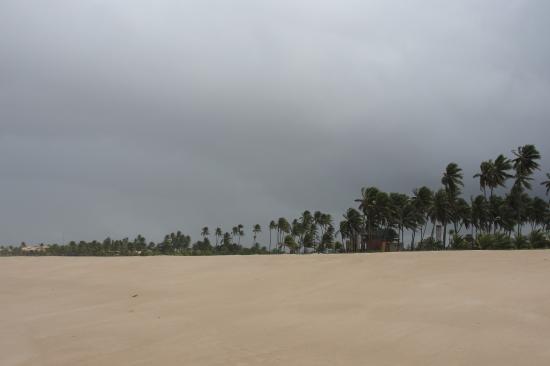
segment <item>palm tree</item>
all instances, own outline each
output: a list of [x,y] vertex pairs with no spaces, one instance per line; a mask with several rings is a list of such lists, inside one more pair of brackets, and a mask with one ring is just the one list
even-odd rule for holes
[[541,157],[540,154],[534,145],[524,145],[513,151],[515,158],[513,161],[513,167],[516,173],[514,177],[515,179],[515,185],[520,188],[531,189],[530,181],[532,180],[531,175],[540,168],[538,161]]
[[297,250],[298,248],[297,253],[299,253],[303,243],[303,239],[305,232],[304,228],[302,224],[298,219],[294,219],[292,222],[291,227],[291,235],[296,243],[296,239],[298,239],[297,244],[298,245]]
[[511,161],[503,155],[501,153],[494,161],[492,160],[482,162],[480,166],[480,173],[475,174],[473,178],[479,178],[480,184],[480,188],[484,193],[484,195],[487,199],[486,188],[490,188],[490,196],[493,196],[494,189],[500,187],[504,187],[506,180],[512,177],[512,175],[508,173],[512,167]]
[[356,210],[352,208],[349,208],[344,215],[344,220],[340,224],[340,231],[342,235],[342,233],[350,239],[351,251],[356,252],[358,248],[357,241],[358,237],[362,231],[363,221],[361,214]]
[[256,243],[257,236],[261,231],[261,226],[259,224],[255,224],[252,231],[253,231],[253,239],[255,245]]
[[231,231],[232,236],[232,240],[234,243],[235,239],[239,233],[239,228],[237,226],[233,226],[235,227],[232,227],[232,233]]
[[494,164],[492,160],[488,160],[490,161],[483,161],[480,166],[480,172],[474,175],[473,178],[479,178],[479,182],[480,188],[483,192],[485,197],[487,196],[486,192],[486,188],[487,188],[489,184],[488,183],[493,170],[494,170]]
[[345,239],[349,239],[350,237],[349,224],[347,220],[344,220],[340,222],[339,227],[339,232],[342,242],[345,251],[348,252],[350,251],[348,245],[346,245]]
[[489,186],[491,190],[491,197],[493,194],[493,190],[498,187],[505,187],[505,183],[508,178],[514,177],[508,173],[512,168],[512,162],[507,158],[501,154],[495,159],[494,166],[491,177],[490,176]]
[[433,202],[434,194],[428,187],[424,186],[413,191],[413,204],[415,205],[417,213],[422,217],[419,221],[420,229],[420,241],[421,243],[424,239],[425,232],[428,224],[429,218],[429,212]]
[[243,230],[244,226],[241,224],[240,223],[237,227],[238,231],[237,233],[238,237],[238,245],[240,245],[241,237],[245,235]]
[[279,247],[283,247],[285,246],[284,241],[284,235],[290,233],[291,229],[289,222],[286,219],[282,217],[278,219],[277,227],[278,233],[278,245]]
[[447,202],[448,206],[447,208],[448,212],[444,216],[444,221],[442,222],[443,228],[443,244],[444,248],[446,247],[447,225],[449,216],[454,214],[453,213],[456,209],[456,202],[459,195],[461,191],[460,187],[464,186],[462,180],[463,178],[462,169],[458,167],[457,163],[451,162],[453,163],[448,164],[444,173],[441,181],[444,187],[447,194]]
[[314,222],[314,218],[310,211],[306,210],[302,214],[299,220],[302,228],[302,232],[301,245],[305,254],[306,248],[313,247],[314,245],[315,230],[314,227],[315,223]]
[[277,224],[272,220],[269,225],[270,238],[269,245],[269,252],[271,255],[272,238],[272,230],[276,230],[277,228]]
[[[206,226],[202,228],[201,232],[201,236],[206,239],[210,234],[209,233],[209,228]],[[178,234],[180,234],[179,231]]]
[[331,224],[332,220],[330,214],[325,214],[318,211],[314,213],[314,224],[319,226],[320,230],[320,235],[319,242],[322,243],[322,239],[325,233],[327,227]]
[[[436,223],[438,222],[445,226],[448,221],[449,213],[449,196],[444,189],[440,189],[439,191],[435,193],[434,198],[433,204],[430,211],[430,218],[433,224],[432,233],[432,240]],[[445,241],[445,235],[443,239]]]
[[524,189],[531,189],[531,185],[530,181],[534,178],[531,177],[535,170],[541,169],[537,161],[541,158],[540,154],[534,145],[528,145],[530,144],[518,147],[518,149],[513,151],[515,157],[513,160],[513,167],[515,171],[515,182],[511,194],[515,200],[517,224],[517,233],[519,237],[521,234],[522,221],[521,219],[522,211],[524,208],[522,194]]
[[359,202],[359,209],[363,212],[367,235],[369,240],[373,240],[373,233],[375,226],[375,220],[377,213],[377,203],[379,203],[377,200],[379,193],[381,193],[379,189],[375,187],[363,187],[361,190],[361,198],[355,200],[355,202]]
[[408,212],[409,197],[407,195],[398,193],[390,193],[390,209],[388,212],[392,214],[389,217],[389,221],[396,226],[398,230],[399,242],[399,248],[404,250],[404,231],[406,223]]
[[445,170],[441,181],[446,191],[453,195],[460,191],[460,187],[464,185],[462,181],[463,177],[462,170],[456,163],[452,162],[452,163],[448,164]]
[[222,229],[219,227],[217,227],[215,231],[216,245],[217,248],[218,246],[218,239],[223,236]]
[[[317,226],[320,227],[321,231],[321,238],[323,230],[320,224],[322,220],[322,213],[319,211],[315,211],[313,217],[313,222],[312,224],[317,227]],[[320,238],[317,238],[315,239],[319,239],[319,243],[320,242]]]

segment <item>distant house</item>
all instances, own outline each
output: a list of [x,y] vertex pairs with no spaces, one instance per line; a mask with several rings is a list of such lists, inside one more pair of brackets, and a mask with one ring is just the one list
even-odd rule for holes
[[21,245],[21,252],[27,254],[32,254],[45,252],[49,247],[49,246],[42,244],[34,246]]

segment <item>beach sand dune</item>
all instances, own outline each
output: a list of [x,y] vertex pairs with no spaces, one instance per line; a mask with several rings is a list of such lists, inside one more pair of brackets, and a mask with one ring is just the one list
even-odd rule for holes
[[54,257],[0,258],[0,365],[332,365],[550,365],[550,251],[525,251],[487,252],[466,252],[389,253],[354,255],[171,257],[66,258]]

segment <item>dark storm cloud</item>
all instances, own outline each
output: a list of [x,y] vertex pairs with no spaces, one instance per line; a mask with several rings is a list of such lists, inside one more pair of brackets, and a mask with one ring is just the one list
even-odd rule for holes
[[521,144],[535,143],[543,155],[543,168],[549,170],[550,149],[546,143],[550,130],[550,42],[549,2],[543,1],[299,1],[47,1],[5,1],[0,2],[0,243],[118,237],[140,233],[155,241],[165,232],[182,229],[196,237],[201,226],[266,225],[271,218],[296,215],[305,209],[322,210],[338,215],[353,202],[362,186],[373,185],[404,192],[422,184],[437,187],[441,171],[448,162],[457,161],[466,171],[469,195],[477,190],[471,178],[482,159],[492,158]]

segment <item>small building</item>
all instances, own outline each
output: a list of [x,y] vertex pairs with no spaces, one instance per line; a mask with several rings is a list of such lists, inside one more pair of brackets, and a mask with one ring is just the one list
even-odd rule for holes
[[21,252],[25,254],[31,254],[42,253],[46,251],[49,247],[49,246],[42,244],[34,246],[26,246],[26,245],[21,247]]
[[399,244],[388,240],[372,239],[374,240],[367,241],[367,250],[370,251],[377,251],[384,252],[399,251]]

